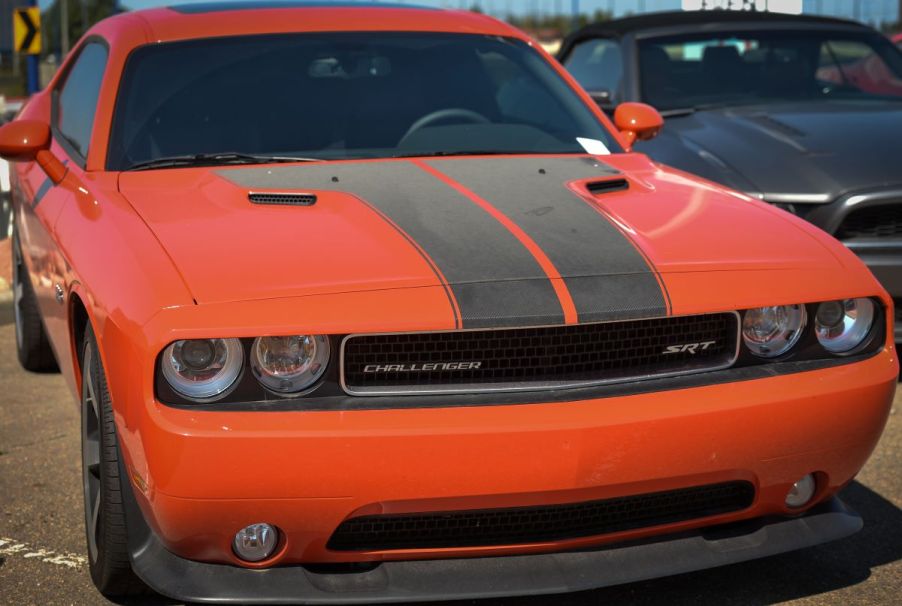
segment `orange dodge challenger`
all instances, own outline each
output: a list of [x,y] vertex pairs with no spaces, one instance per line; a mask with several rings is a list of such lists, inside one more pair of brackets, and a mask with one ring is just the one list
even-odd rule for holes
[[391,5],[230,3],[176,6],[120,15],[92,27],[48,86],[0,131],[0,155],[14,161],[15,318],[19,359],[30,370],[60,369],[80,402],[86,531],[92,580],[105,595],[123,595],[147,587],[187,601],[357,603],[565,592],[743,561],[841,538],[858,530],[862,521],[835,496],[863,466],[884,428],[900,369],[892,340],[892,301],[862,263],[836,240],[794,216],[712,183],[655,164],[629,148],[662,128],[659,114],[647,105],[623,104],[611,122],[555,62],[519,31],[481,14]]

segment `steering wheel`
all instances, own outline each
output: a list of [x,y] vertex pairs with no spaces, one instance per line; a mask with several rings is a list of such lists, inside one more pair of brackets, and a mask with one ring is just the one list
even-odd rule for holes
[[475,124],[486,124],[490,123],[490,119],[479,113],[471,110],[460,108],[447,108],[434,111],[416,120],[409,128],[401,139],[403,141],[410,137],[413,133],[434,123],[453,118],[457,118],[466,120]]

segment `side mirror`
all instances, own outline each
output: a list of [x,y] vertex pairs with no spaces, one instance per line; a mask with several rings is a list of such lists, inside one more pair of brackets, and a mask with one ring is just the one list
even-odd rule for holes
[[649,140],[658,135],[662,128],[664,122],[663,118],[656,109],[646,104],[634,102],[626,102],[619,105],[614,112],[614,123],[628,141],[628,152],[636,140]]
[[35,120],[15,120],[0,127],[0,156],[10,161],[36,161],[55,184],[61,182],[67,172],[66,168],[50,150],[52,138],[49,126],[43,122]]

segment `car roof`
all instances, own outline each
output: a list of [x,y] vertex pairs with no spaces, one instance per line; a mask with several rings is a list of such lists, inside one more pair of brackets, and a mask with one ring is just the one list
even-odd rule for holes
[[[167,7],[179,13],[188,14],[214,13],[227,11],[265,9],[316,8],[320,9],[361,7],[363,3],[359,2],[287,0],[248,0],[246,1],[220,1],[200,2],[181,4],[174,4]],[[408,5],[397,2],[367,2],[364,6],[371,8],[408,8],[424,10],[439,10],[433,7],[418,5]]]
[[523,33],[509,25],[489,16],[469,11],[445,9],[393,2],[313,1],[273,0],[251,1],[240,0],[235,2],[205,2],[175,5],[122,13],[104,20],[92,29],[92,33],[103,35],[118,31],[140,31],[150,41],[159,42],[239,35],[336,31],[422,31],[495,35],[525,38]]
[[648,29],[682,27],[690,28],[697,25],[716,24],[801,24],[833,25],[846,27],[855,26],[865,29],[871,29],[855,21],[829,17],[802,15],[794,15],[746,11],[669,11],[643,14],[610,21],[587,25],[570,36],[576,38],[583,38],[595,36],[618,36]]

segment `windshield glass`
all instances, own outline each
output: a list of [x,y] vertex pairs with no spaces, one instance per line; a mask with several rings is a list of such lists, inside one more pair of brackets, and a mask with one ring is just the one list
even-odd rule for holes
[[116,105],[108,159],[109,170],[125,170],[137,164],[173,156],[230,152],[335,159],[462,153],[586,153],[578,138],[591,140],[588,147],[598,149],[595,140],[612,152],[621,151],[599,120],[540,54],[521,41],[478,35],[422,33],[365,32],[227,37],[143,46],[132,53],[127,62]]
[[647,39],[640,42],[640,71],[643,100],[661,110],[726,104],[732,105],[820,99],[902,99],[902,54],[882,37],[839,32],[819,32],[774,31],[770,32],[743,32],[677,36]]

